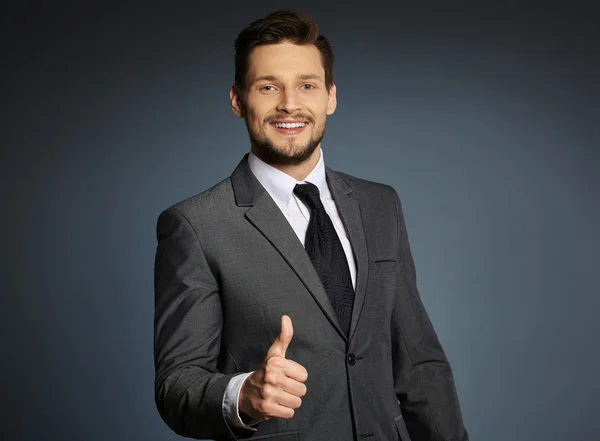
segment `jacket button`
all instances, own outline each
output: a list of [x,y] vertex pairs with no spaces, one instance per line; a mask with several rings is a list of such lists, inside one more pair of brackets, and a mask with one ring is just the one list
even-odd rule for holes
[[356,361],[356,356],[352,353],[350,353],[347,358],[348,362],[348,364],[352,366],[355,365]]

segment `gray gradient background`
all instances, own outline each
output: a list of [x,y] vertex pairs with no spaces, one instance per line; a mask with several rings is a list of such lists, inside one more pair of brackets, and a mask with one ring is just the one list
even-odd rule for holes
[[423,299],[453,366],[465,420],[473,440],[600,440],[599,263],[599,45],[598,18],[572,1],[563,6],[450,5],[446,2],[396,3],[394,7],[370,1],[358,6],[323,6],[320,2],[288,3],[259,1],[246,5],[223,1],[211,10],[194,1],[161,7],[121,2],[120,6],[41,6],[30,2],[3,13],[1,170],[2,220],[2,323],[0,440],[178,440],[162,422],[154,406],[152,342],[154,230],[160,210],[227,177],[249,147],[244,124],[230,113],[227,94],[233,78],[232,39],[248,22],[274,9],[298,6],[314,15],[335,49],[339,106],[329,122],[323,145],[329,167],[395,186],[402,198]]

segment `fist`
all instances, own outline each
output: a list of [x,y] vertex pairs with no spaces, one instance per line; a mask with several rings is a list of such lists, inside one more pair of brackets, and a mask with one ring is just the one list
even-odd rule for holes
[[238,404],[239,410],[252,419],[257,421],[275,418],[290,418],[294,415],[294,411],[301,406],[303,397],[307,390],[305,384],[308,374],[303,366],[286,358],[286,352],[293,336],[293,328],[291,320],[287,315],[281,317],[281,330],[278,337],[269,349],[263,363],[245,381],[241,389]]

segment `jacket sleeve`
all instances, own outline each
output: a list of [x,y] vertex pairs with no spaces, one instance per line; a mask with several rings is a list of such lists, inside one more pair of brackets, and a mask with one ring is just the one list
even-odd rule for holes
[[224,420],[222,409],[223,396],[230,379],[235,375],[228,375],[218,372],[217,365],[221,342],[222,314],[218,283],[210,267],[197,234],[184,216],[173,207],[160,214],[157,225],[157,241],[154,281],[155,289],[154,344],[155,376],[155,401],[161,417],[174,432],[185,437],[223,440],[236,439]]
[[408,431],[412,440],[427,441],[468,441],[468,435],[463,422],[452,372],[449,363],[422,302],[417,288],[415,268],[410,248],[401,205],[397,194],[394,190],[397,220],[398,246],[396,285],[396,293],[391,328],[393,347],[393,361],[395,390]]

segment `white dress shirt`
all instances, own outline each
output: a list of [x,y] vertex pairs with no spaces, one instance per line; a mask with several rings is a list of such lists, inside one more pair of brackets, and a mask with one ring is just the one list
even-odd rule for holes
[[[319,190],[321,201],[334,226],[343,247],[348,263],[353,285],[356,286],[356,266],[351,246],[338,211],[327,184],[322,149],[318,163],[304,180],[300,182],[287,174],[265,163],[250,151],[248,163],[252,172],[281,210],[304,247],[306,233],[310,217],[310,211],[304,204],[293,192],[294,187],[298,184],[309,182],[315,185]],[[236,427],[257,430],[243,423],[240,417],[238,408],[239,394],[244,381],[252,372],[237,375],[231,379],[226,389],[222,405],[223,413],[226,421],[232,429]]]

